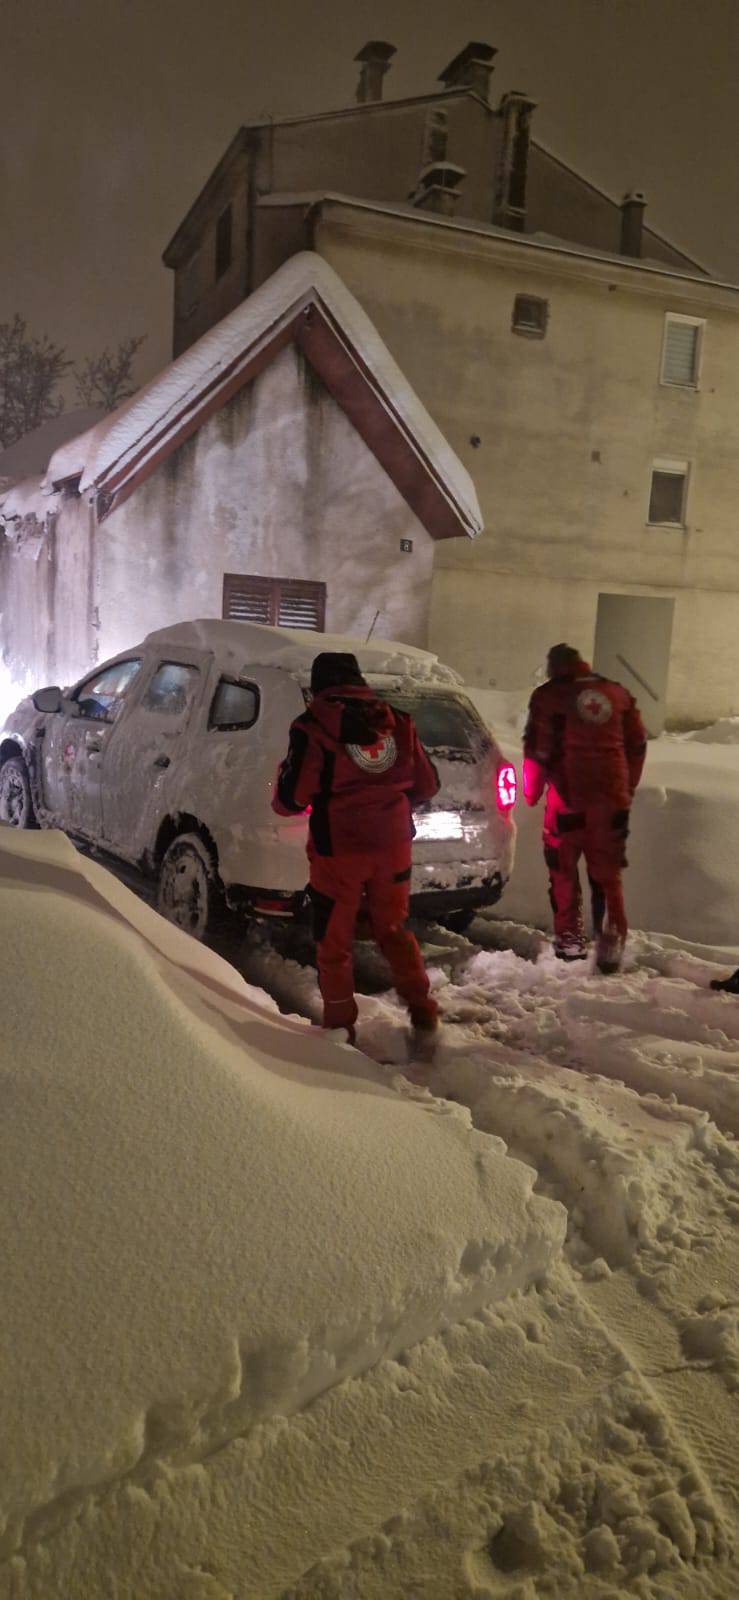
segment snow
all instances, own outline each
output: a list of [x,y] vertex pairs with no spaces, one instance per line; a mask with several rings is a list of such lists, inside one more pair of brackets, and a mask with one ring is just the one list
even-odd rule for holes
[[[739,998],[710,990],[710,979],[738,965],[734,819],[739,753],[731,745],[668,737],[650,744],[645,783],[636,803],[627,889],[633,924],[623,973],[604,980],[588,963],[558,964],[549,945],[539,815],[520,808],[517,866],[499,913],[476,916],[467,937],[431,928],[424,950],[445,1031],[425,1088],[407,1080],[404,1015],[377,954],[358,947],[359,1054],[305,1026],[319,1012],[315,972],[297,948],[289,958],[253,938],[243,946],[237,971],[167,927],[58,835],[0,834],[0,892],[13,938],[2,945],[4,1007],[2,1205],[6,1370],[0,1380],[8,1459],[0,1478],[9,1521],[0,1556],[0,1600],[133,1595],[144,1600],[566,1600],[733,1600],[739,1590],[739,1307]],[[471,691],[508,751],[517,751],[524,697]],[[517,921],[527,895],[538,915]]]
[[[411,1091],[349,1048],[286,1018],[220,959],[171,928],[59,834],[1,830],[0,883],[4,927],[14,928],[0,955],[4,1001],[1,1242],[5,1323],[0,1395],[3,1435],[0,1596],[74,1593],[76,1600],[102,1593],[93,1572],[106,1541],[117,1537],[103,1506],[121,1496],[127,1507],[128,1560],[148,1566],[136,1594],[162,1594],[172,1579],[166,1542],[152,1544],[151,1504],[136,1488],[154,1474],[181,1511],[209,1460],[233,1441],[248,1454],[254,1430],[287,1427],[286,1419],[329,1390],[542,1279],[562,1247],[565,1219],[561,1206],[533,1193],[535,1173],[507,1157],[500,1141],[472,1129],[468,1111]],[[241,1484],[242,1513],[260,1489]],[[207,1517],[198,1536],[212,1537]]]
[[458,687],[462,681],[452,669],[444,666],[434,654],[411,645],[379,638],[363,641],[355,637],[236,621],[205,618],[162,628],[146,636],[145,645],[168,645],[212,651],[225,668],[240,672],[259,666],[275,666],[292,673],[302,681],[309,682],[311,665],[318,651],[356,654],[361,669],[372,677],[373,683],[381,680],[416,683],[420,685]]
[[419,455],[430,463],[471,536],[482,531],[482,519],[473,481],[396,365],[372,323],[332,267],[314,252],[300,252],[291,258],[241,304],[145,386],[130,401],[75,440],[62,445],[50,458],[46,473],[48,487],[79,474],[81,493],[99,487],[112,472],[120,473],[134,458],[143,460],[155,444],[158,449],[177,419],[197,405],[205,391],[212,391],[259,347],[312,302],[320,302],[334,319],[371,375],[371,380],[401,422]]
[[[491,1408],[466,1457],[459,1437],[450,1448],[442,1479],[428,1473],[425,1493],[405,1499],[405,1510],[312,1568],[288,1595],[322,1600],[418,1593],[580,1600],[603,1595],[658,1600],[734,1597],[739,1587],[735,1542],[739,1504],[739,1443],[725,1423],[739,1389],[739,1316],[735,1299],[739,1263],[739,1000],[709,991],[708,977],[723,969],[682,950],[677,940],[636,935],[629,971],[613,979],[557,963],[539,935],[488,916],[476,918],[468,940],[437,929],[425,950],[445,1022],[444,1042],[429,1088],[469,1107],[476,1126],[504,1139],[510,1154],[532,1164],[539,1191],[561,1200],[569,1212],[565,1258],[538,1289],[453,1333],[453,1352],[419,1348],[411,1367],[432,1386],[435,1413],[445,1389],[438,1368],[447,1360],[464,1398],[467,1362],[497,1372],[495,1399],[476,1388],[474,1415]],[[400,1058],[397,1003],[392,995],[365,994],[360,1001],[359,1044],[378,1059]],[[422,1574],[436,1571],[439,1585],[422,1586]]]

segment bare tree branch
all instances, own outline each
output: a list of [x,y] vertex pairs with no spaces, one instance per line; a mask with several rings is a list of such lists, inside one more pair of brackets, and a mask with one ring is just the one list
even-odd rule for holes
[[29,336],[25,319],[16,313],[11,322],[0,324],[0,446],[4,448],[64,410],[64,401],[58,387],[71,364],[63,347],[57,346],[45,335],[40,338]]
[[75,374],[75,384],[79,400],[86,405],[100,405],[107,412],[112,411],[135,393],[138,386],[133,379],[133,363],[137,352],[144,341],[145,336],[130,336],[120,341],[115,352],[106,348],[99,356],[87,358]]

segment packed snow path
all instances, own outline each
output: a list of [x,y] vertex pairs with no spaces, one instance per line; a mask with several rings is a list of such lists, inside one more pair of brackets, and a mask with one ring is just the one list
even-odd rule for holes
[[[566,1254],[552,1299],[533,1295],[523,1337],[564,1362],[556,1427],[537,1391],[532,1410],[553,1428],[543,1460],[540,1441],[527,1444],[524,1351],[516,1352],[519,1416],[503,1453],[483,1455],[455,1486],[447,1481],[408,1516],[311,1572],[293,1592],[302,1600],[392,1594],[504,1596],[506,1600],[577,1596],[704,1597],[739,1593],[734,1543],[739,1523],[739,1147],[739,1000],[710,991],[709,978],[727,971],[735,953],[687,945],[666,936],[633,935],[624,973],[605,980],[588,964],[557,963],[543,934],[492,918],[477,918],[467,938],[430,928],[424,950],[445,1022],[443,1042],[428,1088],[469,1107],[476,1127],[503,1138],[510,1153],[538,1171],[537,1190],[564,1203],[569,1217]],[[314,1018],[320,1013],[313,969],[257,946],[243,953],[244,971],[286,1008]],[[394,995],[375,991],[360,998],[359,1045],[380,1062],[406,1062],[405,1019]],[[358,981],[367,990],[382,987],[382,964],[369,947],[359,947]],[[449,1590],[448,1541],[456,1544],[461,1586]],[[510,1323],[499,1315],[493,1343],[511,1333]],[[588,1348],[584,1359],[570,1337],[576,1325]],[[595,1377],[601,1362],[614,1363],[607,1383]],[[592,1376],[598,1397],[581,1407]],[[432,1578],[436,1562],[447,1578]]]

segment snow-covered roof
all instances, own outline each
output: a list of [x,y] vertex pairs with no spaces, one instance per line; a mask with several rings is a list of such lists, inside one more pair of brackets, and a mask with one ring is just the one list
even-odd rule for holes
[[[686,267],[668,263],[655,257],[633,257],[543,231],[520,232],[498,224],[460,215],[449,217],[434,213],[402,201],[377,200],[325,188],[302,191],[273,192],[259,198],[259,208],[272,208],[305,206],[306,210],[323,204],[343,206],[358,210],[395,216],[414,223],[452,232],[490,238],[510,245],[580,259],[601,261],[622,267],[631,272],[645,272],[716,289],[727,289],[735,293],[739,285],[718,278],[653,229],[645,227],[643,234],[665,244],[685,261]],[[616,205],[603,191],[597,191],[609,204]]]
[[44,481],[47,487],[78,478],[81,492],[92,491],[109,496],[108,505],[120,503],[160,460],[198,427],[204,416],[226,401],[292,339],[297,343],[430,534],[436,538],[478,534],[483,522],[472,480],[389,353],[375,327],[332,267],[314,252],[301,252],[284,264],[271,278],[118,410],[78,438],[62,446],[51,457]]
[[34,476],[11,484],[0,496],[0,515],[6,523],[29,516],[34,516],[42,522],[49,512],[56,509],[59,497],[50,485],[46,486],[42,476]]
[[229,620],[206,618],[166,626],[149,634],[144,643],[211,651],[220,661],[236,670],[263,665],[277,666],[304,677],[318,651],[351,652],[355,654],[363,671],[374,677],[397,677],[455,684],[460,681],[451,668],[445,667],[433,653],[411,645],[378,637],[368,641],[353,637]]

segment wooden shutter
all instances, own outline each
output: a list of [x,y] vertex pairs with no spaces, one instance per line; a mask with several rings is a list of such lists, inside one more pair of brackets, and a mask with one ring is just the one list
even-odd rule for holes
[[278,597],[277,622],[279,626],[298,628],[323,632],[325,613],[325,584],[298,580],[278,580]]
[[223,616],[230,619],[268,624],[273,621],[272,595],[272,579],[236,574],[224,574]]
[[259,577],[239,574],[225,574],[223,590],[223,618],[323,632],[325,621],[326,587],[324,583],[304,580]]
[[694,386],[696,382],[699,324],[680,321],[668,318],[666,324],[662,382],[685,386]]

